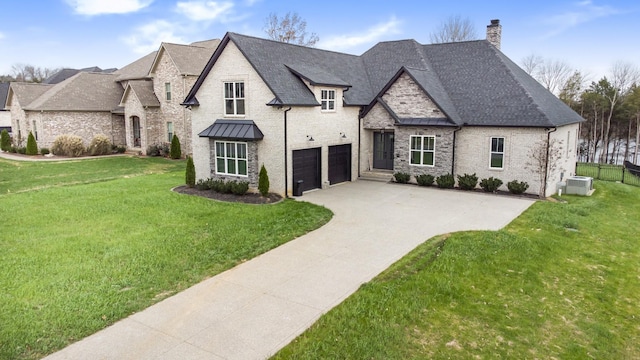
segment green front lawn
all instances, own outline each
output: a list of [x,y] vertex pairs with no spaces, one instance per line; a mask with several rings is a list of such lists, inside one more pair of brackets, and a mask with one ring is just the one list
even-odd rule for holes
[[569,203],[538,202],[502,231],[465,232],[435,237],[419,247],[320,319],[315,325],[276,355],[276,359],[604,359],[640,359],[640,188],[596,181],[597,192],[591,197],[564,197]]
[[0,359],[36,359],[61,348],[198,282],[327,223],[331,216],[330,210],[306,203],[287,200],[277,204],[260,206],[222,203],[172,192],[170,188],[184,183],[185,161],[118,157],[59,163],[19,163],[0,160],[0,269]]

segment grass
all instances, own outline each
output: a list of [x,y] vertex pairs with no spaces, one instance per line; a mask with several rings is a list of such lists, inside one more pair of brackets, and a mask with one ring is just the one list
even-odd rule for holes
[[63,163],[16,163],[4,161],[0,163],[3,189],[12,191],[0,196],[0,217],[3,223],[0,238],[0,359],[38,359],[196,283],[318,227],[328,221],[332,214],[327,209],[306,203],[287,200],[277,204],[263,206],[222,203],[172,192],[170,188],[184,183],[184,161],[120,157]]
[[634,175],[627,170],[621,165],[590,163],[577,163],[576,174],[580,176],[588,176],[596,179],[608,181],[620,181],[629,185],[640,186],[640,177]]
[[638,270],[640,259],[640,188],[598,181],[593,197],[563,197],[568,203],[538,202],[502,231],[464,232],[439,236],[423,244],[324,316],[307,331],[278,353],[274,359],[497,359],[636,359],[640,358],[640,274]]

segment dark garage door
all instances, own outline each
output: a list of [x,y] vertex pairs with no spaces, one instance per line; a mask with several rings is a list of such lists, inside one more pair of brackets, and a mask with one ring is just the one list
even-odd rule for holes
[[349,181],[351,181],[351,144],[331,146],[328,149],[328,175],[330,184],[334,184]]
[[321,187],[321,155],[320,148],[311,148],[313,149],[295,150],[293,152],[293,177],[294,189],[298,180],[304,180],[302,191],[304,191]]

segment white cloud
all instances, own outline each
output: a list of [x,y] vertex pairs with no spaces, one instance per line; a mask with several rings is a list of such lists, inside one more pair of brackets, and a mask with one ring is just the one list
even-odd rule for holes
[[400,33],[400,29],[401,21],[392,16],[390,20],[386,22],[378,24],[368,29],[364,32],[355,34],[334,36],[324,40],[320,40],[318,47],[330,50],[334,50],[338,51],[353,48],[361,45],[374,43],[379,41],[387,35]]
[[223,21],[222,17],[230,13],[234,5],[232,2],[226,1],[184,1],[176,3],[176,11],[184,15],[192,21],[206,21],[219,20]]
[[560,34],[566,30],[596,19],[622,13],[623,12],[608,5],[602,5],[602,6],[594,4],[592,0],[583,0],[585,1],[576,2],[571,10],[555,15],[548,17],[542,21],[549,27],[549,30],[544,37],[551,37]]
[[5,37],[4,33],[0,32],[0,40],[4,38],[5,38]]
[[136,12],[150,5],[154,0],[65,0],[74,10],[78,14],[91,16],[105,14],[120,14]]
[[124,42],[131,47],[133,51],[139,54],[146,54],[152,51],[157,50],[161,43],[161,42],[182,43],[187,43],[181,36],[177,35],[175,31],[177,27],[176,25],[164,20],[158,20],[135,28],[133,34],[127,37],[123,38]]

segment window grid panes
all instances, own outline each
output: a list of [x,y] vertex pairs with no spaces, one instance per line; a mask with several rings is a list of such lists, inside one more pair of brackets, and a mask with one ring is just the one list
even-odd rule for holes
[[221,174],[244,176],[247,176],[247,143],[235,142],[229,142],[215,141],[216,173]]
[[171,142],[174,134],[173,123],[171,122],[167,122],[167,128],[168,142]]
[[491,140],[490,163],[490,167],[497,169],[502,169],[504,164],[504,137],[492,137]]
[[416,135],[410,137],[410,164],[414,165],[425,166],[434,166],[435,162],[435,136],[420,136]]
[[165,83],[165,88],[166,100],[169,101],[170,101],[172,96],[171,91],[171,84],[169,83]]
[[336,94],[335,90],[321,90],[321,110],[324,111],[335,111],[335,100]]
[[224,87],[225,115],[245,115],[245,106],[244,83],[242,82],[224,82]]

